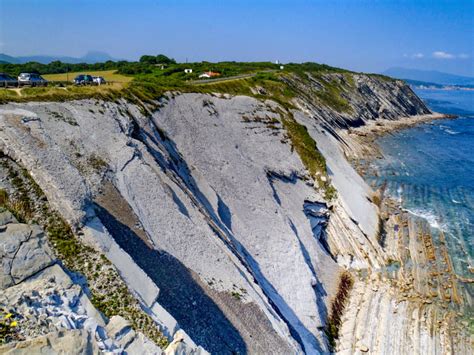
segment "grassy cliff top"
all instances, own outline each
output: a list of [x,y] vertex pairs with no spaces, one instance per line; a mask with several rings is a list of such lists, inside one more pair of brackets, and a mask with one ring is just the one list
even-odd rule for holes
[[[226,62],[212,63],[208,62],[155,64],[120,62],[107,62],[107,63],[71,65],[63,67],[51,64],[45,65],[36,63],[31,69],[31,64],[0,64],[0,70],[16,76],[18,72],[34,71],[39,72],[52,83],[45,88],[0,89],[0,103],[34,101],[62,101],[89,98],[112,100],[122,97],[134,101],[138,98],[143,102],[153,101],[168,91],[211,93],[214,92],[245,95],[261,98],[270,98],[281,103],[289,104],[290,100],[298,94],[294,86],[290,85],[291,78],[306,82],[317,81],[316,89],[312,93],[314,98],[340,112],[345,112],[350,109],[341,94],[345,86],[350,87],[354,72],[317,63],[287,64],[276,64],[268,62]],[[80,73],[102,76],[111,83],[107,85],[86,87],[74,87],[65,80],[71,80]],[[200,79],[199,75],[210,71],[221,74],[210,79]],[[330,77],[336,73],[346,79],[343,83]],[[385,80],[393,79],[376,75]],[[184,69],[192,69],[190,73],[186,73]],[[57,73],[66,69],[68,73]]]

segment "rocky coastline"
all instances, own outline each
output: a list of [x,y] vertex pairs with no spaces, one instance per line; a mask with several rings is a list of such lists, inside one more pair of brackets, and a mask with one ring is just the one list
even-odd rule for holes
[[[450,258],[441,232],[440,241],[435,241],[427,222],[413,216],[403,209],[399,202],[386,194],[382,186],[371,195],[371,199],[378,207],[383,232],[379,241],[385,255],[386,263],[382,268],[371,271],[362,277],[363,282],[355,285],[341,331],[342,335],[338,350],[343,353],[349,348],[345,344],[348,338],[353,340],[346,343],[359,342],[359,351],[371,349],[378,353],[386,353],[390,347],[399,349],[412,346],[415,353],[468,353],[472,344],[468,309],[472,309],[472,297],[462,285],[473,281],[458,277],[452,268]],[[340,146],[344,151],[348,160],[361,176],[378,173],[371,170],[371,161],[382,158],[380,149],[376,142],[381,136],[439,119],[455,119],[457,116],[434,113],[427,115],[413,116],[394,121],[369,122],[367,125],[339,132],[345,144]],[[354,331],[357,327],[357,318],[372,322],[376,330],[365,336],[366,340],[355,340]],[[389,324],[392,331],[399,332],[399,326],[404,333],[398,334],[398,343],[387,344],[383,337]],[[430,332],[432,339],[423,338],[422,333]],[[379,313],[372,313],[375,306]],[[419,338],[415,338],[412,334],[417,334]]]
[[[31,206],[24,228],[41,228],[53,252],[45,251],[50,268],[86,278],[81,284],[71,277],[66,286],[43,285],[66,294],[71,287],[93,305],[69,318],[93,317],[98,325],[94,331],[78,323],[68,328],[58,323],[50,345],[72,336],[93,352],[110,350],[125,351],[137,340],[157,353],[175,354],[236,353],[377,353],[470,353],[472,342],[463,328],[462,309],[471,301],[458,291],[458,281],[449,266],[449,258],[442,248],[436,249],[425,227],[415,222],[380,192],[373,192],[350,163],[375,151],[374,136],[414,123],[436,118],[405,83],[361,74],[334,73],[317,78],[310,75],[303,81],[293,76],[286,79],[295,94],[290,103],[276,102],[259,90],[259,98],[239,95],[170,92],[151,103],[89,99],[66,102],[11,103],[0,106],[0,148],[6,159],[0,187],[12,198],[2,202],[7,208],[25,212],[25,206],[17,204],[29,197]],[[344,101],[332,106],[320,98],[321,79],[339,87]],[[110,271],[111,284],[132,306],[110,298],[99,287],[105,280],[101,272]],[[39,333],[27,333],[23,342],[11,341],[1,350],[12,351],[26,340],[42,343],[50,330],[46,326]],[[5,266],[5,289],[30,285],[31,274],[21,281]],[[56,233],[48,227],[48,217],[56,213],[70,229]],[[18,221],[4,218],[0,240],[7,240],[8,232]],[[57,245],[74,246],[75,258]],[[3,307],[16,307],[11,299],[1,301]],[[1,259],[8,267],[11,256]],[[27,312],[17,307],[17,314]]]

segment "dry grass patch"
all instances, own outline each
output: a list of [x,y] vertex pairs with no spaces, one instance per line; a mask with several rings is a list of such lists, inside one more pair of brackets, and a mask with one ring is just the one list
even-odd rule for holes
[[132,76],[127,76],[117,73],[117,70],[93,71],[88,71],[86,70],[82,72],[75,72],[55,74],[48,74],[42,75],[46,80],[51,81],[72,81],[77,75],[84,74],[89,74],[93,76],[102,76],[107,82],[127,83],[134,79]]

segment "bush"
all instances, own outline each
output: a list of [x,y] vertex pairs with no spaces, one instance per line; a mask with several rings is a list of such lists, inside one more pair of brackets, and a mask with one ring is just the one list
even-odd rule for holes
[[327,322],[325,333],[328,339],[330,345],[333,351],[336,344],[336,341],[339,337],[339,331],[341,324],[341,320],[346,303],[351,289],[352,289],[354,282],[352,275],[349,272],[345,271],[341,274],[337,293],[333,301],[332,301],[330,313]]

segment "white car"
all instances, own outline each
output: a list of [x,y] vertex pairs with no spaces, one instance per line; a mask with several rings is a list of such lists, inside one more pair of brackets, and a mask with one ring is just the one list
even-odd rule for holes
[[96,83],[98,85],[106,84],[106,82],[104,78],[100,76],[94,76],[93,79],[94,83]]
[[40,76],[39,74],[33,73],[21,73],[18,77],[18,85],[20,86],[29,85],[34,87],[35,86],[46,86],[48,85],[48,81]]

